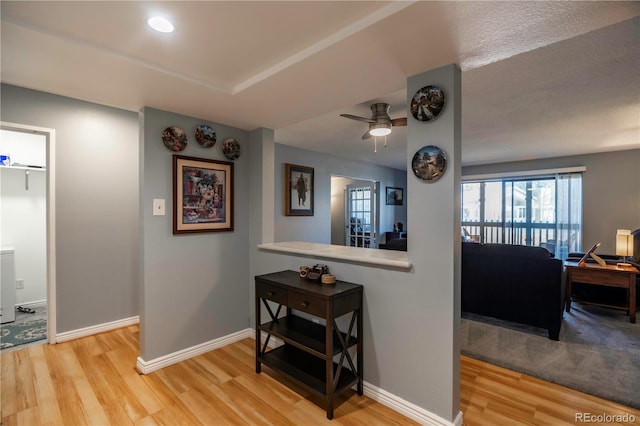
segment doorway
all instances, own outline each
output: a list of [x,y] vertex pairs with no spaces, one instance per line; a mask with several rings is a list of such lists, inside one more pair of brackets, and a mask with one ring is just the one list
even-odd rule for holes
[[[4,252],[13,254],[11,261],[13,272],[11,277],[3,273],[3,295],[10,291],[15,301],[15,328],[19,329],[20,321],[31,322],[46,330],[46,338],[36,341],[42,343],[47,342],[51,344],[56,343],[55,254],[55,202],[54,159],[55,131],[51,129],[6,122],[0,122],[0,150],[3,160],[0,166],[2,191],[0,193],[0,203],[2,215],[2,237],[0,241]],[[18,339],[17,344],[23,343]],[[8,285],[5,281],[11,281]]]
[[345,223],[347,223],[345,245],[356,247],[377,248],[376,215],[376,184],[372,182],[361,184],[348,185],[345,192]]
[[379,222],[379,200],[378,185],[376,181],[339,176],[332,176],[331,181],[331,244],[357,247],[378,248]]

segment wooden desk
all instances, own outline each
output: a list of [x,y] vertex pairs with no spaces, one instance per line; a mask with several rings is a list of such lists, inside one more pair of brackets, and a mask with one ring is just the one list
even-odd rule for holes
[[[619,267],[615,265],[609,265],[601,266],[598,264],[587,263],[583,266],[579,266],[577,262],[565,262],[565,266],[567,274],[565,300],[566,298],[565,308],[566,312],[570,312],[571,302],[571,290],[573,281],[588,284],[615,287],[623,288],[627,289],[627,304],[624,306],[602,305],[607,307],[628,310],[631,324],[636,322],[636,276],[639,272],[635,267]],[[590,301],[588,303],[598,304],[598,303]]]

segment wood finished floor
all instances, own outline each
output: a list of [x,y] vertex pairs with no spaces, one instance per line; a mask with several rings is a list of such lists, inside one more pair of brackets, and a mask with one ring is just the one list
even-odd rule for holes
[[[333,422],[328,420],[316,397],[275,373],[256,375],[254,368],[254,340],[247,339],[146,375],[138,375],[134,369],[138,350],[139,327],[131,326],[109,332],[51,346],[43,344],[1,354],[1,417],[3,426],[20,425],[266,425],[413,425],[417,423],[366,397],[359,397],[352,391],[340,399]],[[640,426],[640,412],[635,410],[462,356],[461,367],[461,404],[465,425],[550,425],[575,424],[575,412],[615,415],[632,414]]]

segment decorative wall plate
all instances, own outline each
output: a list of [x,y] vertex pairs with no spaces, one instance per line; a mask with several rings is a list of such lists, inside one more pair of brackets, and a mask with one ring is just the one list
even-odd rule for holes
[[226,158],[233,160],[237,159],[240,155],[240,146],[237,140],[233,138],[226,138],[223,142],[221,146],[222,151]]
[[422,88],[416,92],[411,101],[410,110],[414,118],[420,121],[429,121],[435,119],[441,112],[444,106],[445,97],[443,91],[437,86],[428,85]]
[[207,148],[215,146],[217,140],[215,131],[211,127],[207,125],[199,125],[195,131],[195,137],[197,142],[202,146]]
[[414,155],[412,161],[412,169],[415,176],[422,181],[433,182],[439,179],[445,173],[447,160],[446,155],[439,147],[433,146],[426,146],[419,149]]
[[183,129],[175,126],[172,126],[165,129],[162,134],[162,139],[165,146],[172,151],[178,152],[184,150],[187,144],[187,138],[186,134]]

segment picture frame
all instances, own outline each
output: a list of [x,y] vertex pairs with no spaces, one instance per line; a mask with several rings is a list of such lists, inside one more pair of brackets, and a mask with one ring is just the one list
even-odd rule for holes
[[314,169],[310,167],[286,163],[285,164],[285,216],[314,216]]
[[386,205],[403,205],[403,188],[395,187],[386,187]]
[[177,155],[173,155],[173,234],[182,234],[233,231],[233,201],[234,197],[233,182],[234,163],[229,162]]

